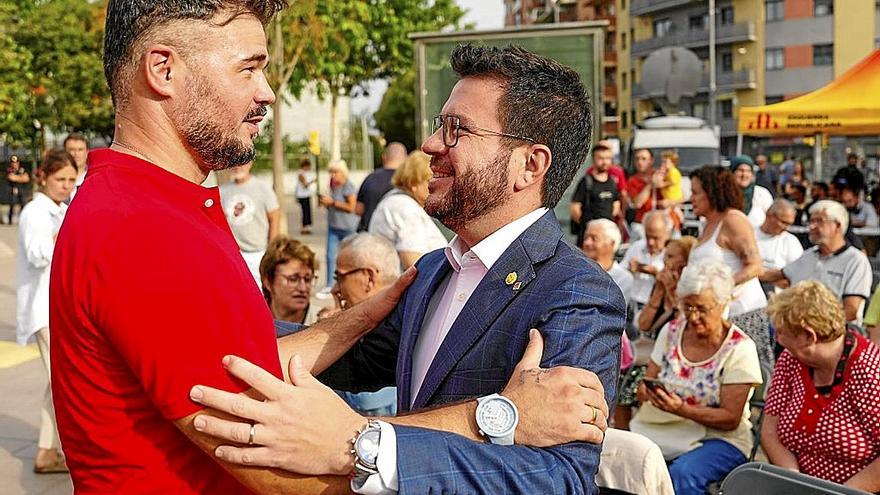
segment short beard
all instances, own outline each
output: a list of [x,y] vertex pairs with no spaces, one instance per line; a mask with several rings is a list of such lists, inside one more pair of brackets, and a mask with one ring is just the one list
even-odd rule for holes
[[[245,145],[234,130],[229,130],[220,122],[225,117],[231,117],[223,111],[228,104],[221,99],[210,82],[201,76],[190,76],[187,85],[188,89],[183,108],[176,113],[177,120],[180,124],[180,132],[186,144],[204,165],[209,170],[222,170],[246,164],[254,160],[256,153],[254,145]],[[257,115],[265,115],[267,109],[261,106],[249,114],[247,118]]]
[[424,208],[427,213],[438,220],[451,230],[458,231],[467,224],[493,211],[506,202],[508,198],[507,185],[509,161],[513,149],[501,149],[487,167],[478,169],[472,168],[460,176],[454,177],[452,185],[446,193],[445,197],[439,198],[431,194],[427,197]]

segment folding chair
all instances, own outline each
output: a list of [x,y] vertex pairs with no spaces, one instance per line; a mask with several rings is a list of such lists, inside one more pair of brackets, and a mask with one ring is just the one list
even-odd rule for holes
[[722,483],[719,495],[867,495],[862,491],[772,465],[752,462],[739,466],[730,473]]

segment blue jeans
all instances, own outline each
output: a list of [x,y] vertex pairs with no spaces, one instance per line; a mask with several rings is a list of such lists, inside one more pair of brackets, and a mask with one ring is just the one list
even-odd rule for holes
[[674,459],[668,467],[674,489],[675,495],[704,495],[707,487],[710,483],[721,480],[733,469],[747,461],[742,452],[731,444],[721,439],[708,439],[702,441],[702,446],[686,453]]
[[335,282],[335,277],[334,272],[336,268],[336,258],[337,256],[339,243],[346,237],[354,233],[354,230],[337,229],[332,227],[328,227],[328,236],[326,256],[326,260],[327,264],[326,269],[327,276],[326,277],[327,282],[326,285],[331,287]]

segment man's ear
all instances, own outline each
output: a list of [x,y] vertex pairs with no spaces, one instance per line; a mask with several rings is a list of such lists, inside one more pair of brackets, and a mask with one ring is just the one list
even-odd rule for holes
[[183,84],[184,78],[185,64],[179,53],[173,48],[163,44],[153,44],[147,48],[144,58],[144,64],[140,69],[143,73],[147,86],[160,97],[173,97]]
[[531,146],[526,150],[524,163],[521,168],[520,172],[516,178],[514,186],[517,191],[522,190],[537,184],[541,186],[552,162],[552,153],[546,145],[540,144],[536,144]]

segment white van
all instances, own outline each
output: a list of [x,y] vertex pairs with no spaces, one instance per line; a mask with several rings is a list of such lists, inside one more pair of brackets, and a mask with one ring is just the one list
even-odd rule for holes
[[663,151],[672,150],[678,153],[679,157],[678,167],[683,177],[682,188],[685,200],[689,200],[691,192],[688,175],[695,169],[708,164],[719,164],[719,139],[711,127],[702,119],[686,116],[665,116],[646,119],[635,127],[632,140],[628,143],[626,165],[627,173],[634,173],[633,154],[634,150],[646,148],[654,152],[655,166],[659,166],[661,159],[660,155]]

